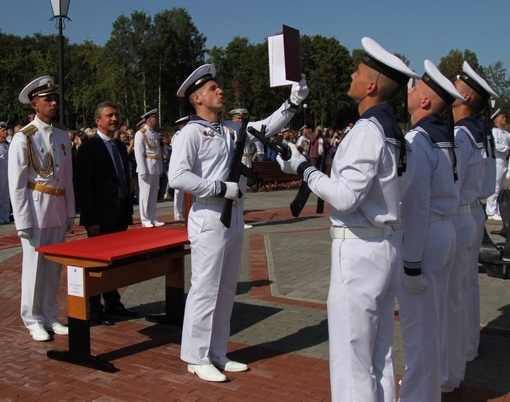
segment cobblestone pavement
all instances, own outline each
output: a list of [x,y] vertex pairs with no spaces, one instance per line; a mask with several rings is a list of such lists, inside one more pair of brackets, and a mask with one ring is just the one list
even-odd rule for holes
[[[300,217],[293,218],[288,207],[295,194],[295,190],[248,193],[244,220],[254,226],[244,231],[244,247],[236,301],[233,312],[230,356],[250,364],[250,371],[243,373],[228,373],[229,381],[225,383],[207,383],[188,373],[185,364],[179,360],[180,330],[176,327],[150,323],[143,318],[148,314],[164,312],[164,279],[158,278],[122,289],[124,304],[141,314],[141,318],[117,322],[113,327],[96,326],[91,328],[92,353],[112,362],[119,370],[112,374],[47,359],[46,352],[51,349],[67,349],[67,337],[57,336],[49,342],[41,343],[32,341],[19,318],[21,251],[13,225],[0,225],[0,401],[29,400],[90,400],[107,401],[111,400],[220,401],[329,401],[328,341],[326,303],[329,281],[329,220],[326,215],[316,215],[315,210],[316,197],[312,196]],[[466,378],[460,389],[443,397],[443,401],[509,401],[510,383],[510,282],[480,273],[480,286],[482,329],[479,357],[467,365]],[[395,357],[397,376],[401,375],[404,369],[399,321],[396,314],[395,337]],[[173,203],[165,201],[158,204],[158,220],[166,221],[169,228],[183,225],[173,221]],[[61,322],[66,322],[66,282],[63,276],[59,296]],[[75,233],[68,235],[68,241],[85,237],[82,227],[75,227]],[[189,284],[189,256],[186,260],[186,283]],[[491,223],[489,230],[498,229],[502,225]],[[132,229],[141,227],[138,219]],[[498,243],[504,240],[493,236]]]

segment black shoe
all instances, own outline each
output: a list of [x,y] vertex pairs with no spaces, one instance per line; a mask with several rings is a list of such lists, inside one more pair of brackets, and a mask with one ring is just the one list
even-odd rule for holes
[[107,305],[105,308],[105,313],[109,315],[113,315],[125,317],[138,317],[139,315],[137,312],[128,310],[121,304],[117,304],[112,306]]
[[101,311],[91,311],[90,314],[90,321],[98,325],[112,326],[116,323],[110,319]]

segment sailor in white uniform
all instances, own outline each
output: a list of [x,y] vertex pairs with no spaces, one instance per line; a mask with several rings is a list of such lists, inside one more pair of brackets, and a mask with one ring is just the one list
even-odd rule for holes
[[482,110],[488,110],[487,103],[490,97],[498,96],[490,87],[471,67],[468,63],[464,61],[462,74],[455,83],[455,87],[466,101],[456,100],[452,107],[455,124],[455,136],[458,177],[456,185],[459,196],[459,210],[452,218],[456,233],[456,248],[454,262],[445,292],[447,300],[443,326],[442,387],[442,392],[450,392],[459,387],[465,373],[467,335],[465,328],[477,312],[473,311],[473,299],[479,296],[473,294],[474,288],[478,289],[478,264],[474,265],[473,256],[479,246],[475,244],[478,230],[476,222],[471,212],[471,207],[478,203],[486,173],[487,135],[484,131],[484,123],[477,116]]
[[66,229],[70,230],[74,224],[75,206],[72,177],[71,146],[66,128],[52,121],[58,110],[58,94],[53,85],[52,77],[42,76],[29,83],[21,92],[19,96],[20,103],[32,105],[36,113],[34,120],[15,134],[10,145],[8,167],[10,194],[16,228],[22,244],[23,254],[21,289],[21,318],[35,341],[45,341],[51,339],[47,331],[67,335],[69,329],[58,322],[57,294],[61,275],[61,265],[45,259],[43,255],[35,251],[36,247],[65,241]]
[[138,197],[141,223],[143,227],[155,227],[162,226],[165,224],[156,220],[157,198],[159,186],[159,179],[163,171],[163,167],[160,146],[157,132],[155,130],[159,122],[157,109],[153,109],[145,114],[141,118],[145,120],[145,124],[135,133],[134,146],[134,150],[137,166],[139,192]]
[[8,182],[8,152],[9,144],[7,140],[7,124],[4,122],[0,122],[0,224],[10,223],[10,202]]
[[[184,222],[184,193],[178,189],[174,189],[174,220],[177,221]],[[189,116],[184,116],[175,121],[179,128],[177,132],[173,135],[171,141],[172,151],[172,155],[178,152],[175,146],[175,140],[180,133],[183,127],[185,126],[189,119]],[[170,175],[170,170],[167,174]],[[168,184],[169,188],[171,186]]]
[[452,268],[455,249],[455,231],[450,216],[458,210],[458,196],[454,183],[453,124],[451,128],[439,118],[456,99],[464,100],[449,80],[443,76],[431,61],[424,61],[425,75],[408,92],[408,109],[411,116],[412,127],[405,137],[409,148],[406,176],[410,184],[402,199],[403,240],[403,269],[400,273],[400,281],[397,292],[405,366],[399,395],[401,402],[441,402],[441,329],[444,309],[443,286],[447,285],[448,275]]
[[358,402],[395,401],[395,382],[392,358],[394,311],[398,266],[396,245],[392,236],[392,225],[400,222],[399,166],[405,157],[400,152],[404,140],[390,104],[391,100],[406,90],[409,77],[420,78],[397,57],[388,52],[370,38],[362,38],[362,44],[365,52],[356,72],[351,75],[352,80],[348,96],[357,101],[360,118],[339,146],[333,161],[330,177],[310,165],[293,144],[289,144],[293,154],[289,161],[284,161],[278,156],[278,161],[286,173],[302,173],[311,190],[331,206],[332,237],[331,278],[327,304],[330,347],[330,369],[332,401]]
[[502,113],[499,107],[491,117],[491,121],[495,124],[492,130],[493,141],[494,140],[496,163],[496,174],[495,191],[487,198],[486,207],[486,211],[488,219],[501,221],[501,217],[497,201],[499,193],[503,188],[508,168],[508,158],[510,151],[510,133],[503,128],[506,126],[506,117],[504,113]]
[[[231,361],[226,357],[230,328],[230,320],[236,289],[243,239],[243,199],[239,197],[239,183],[227,182],[236,139],[242,123],[228,121],[219,121],[218,114],[224,107],[223,91],[215,80],[216,69],[213,65],[207,64],[198,68],[186,79],[177,92],[178,97],[185,97],[196,111],[174,142],[178,152],[170,158],[169,179],[171,187],[191,194],[196,197],[188,218],[188,231],[191,244],[191,286],[186,303],[181,348],[181,359],[188,363],[188,370],[206,381],[224,381],[228,379],[217,368],[227,371],[244,371],[248,368],[245,364]],[[300,83],[294,83],[289,99],[267,119],[249,124],[259,131],[264,124],[270,137],[287,124],[294,115],[299,104],[307,97],[308,89],[303,78]],[[219,221],[226,198],[234,201],[230,228],[226,227]]]

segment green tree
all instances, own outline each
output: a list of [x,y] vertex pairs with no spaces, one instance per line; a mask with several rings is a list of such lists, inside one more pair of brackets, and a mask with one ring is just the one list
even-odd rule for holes
[[508,77],[506,69],[501,61],[499,61],[483,70],[489,84],[495,91],[500,97],[496,100],[496,108],[500,107],[504,111],[508,114],[510,111],[510,80]]
[[467,61],[472,68],[476,71],[480,71],[480,66],[477,57],[475,53],[467,49],[462,52],[457,49],[452,49],[447,55],[441,58],[438,68],[442,73],[444,75],[453,82],[458,78],[456,78],[462,71],[462,65],[464,61]]

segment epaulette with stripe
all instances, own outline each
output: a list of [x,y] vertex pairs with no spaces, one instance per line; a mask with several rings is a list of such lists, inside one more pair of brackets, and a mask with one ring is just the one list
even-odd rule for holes
[[139,130],[139,131],[143,133],[144,133],[148,130],[146,129],[148,128],[144,127]]
[[26,136],[28,137],[29,136],[35,132],[37,131],[37,127],[35,125],[31,124],[25,127],[21,130],[19,131],[22,133]]

